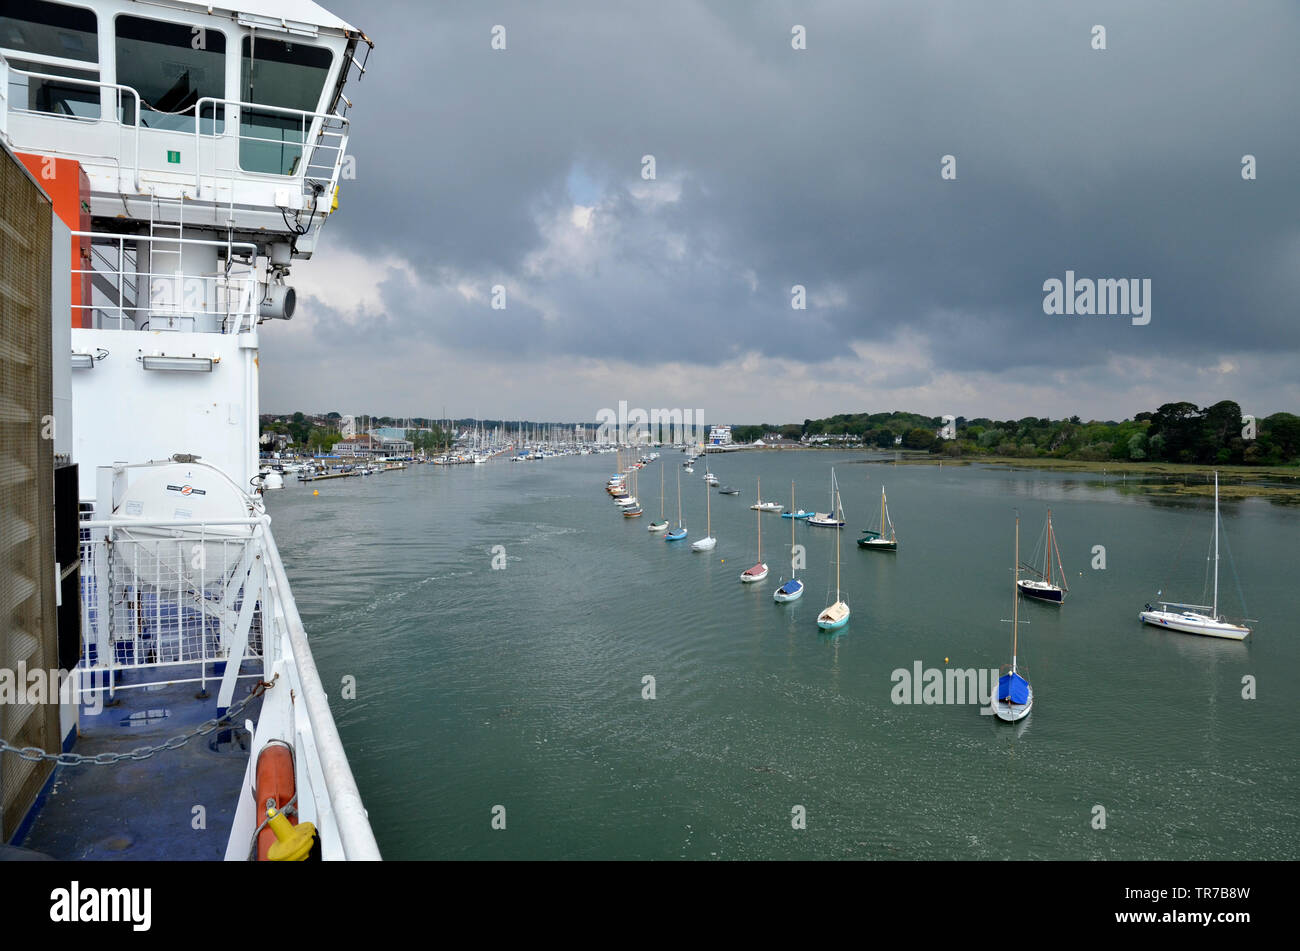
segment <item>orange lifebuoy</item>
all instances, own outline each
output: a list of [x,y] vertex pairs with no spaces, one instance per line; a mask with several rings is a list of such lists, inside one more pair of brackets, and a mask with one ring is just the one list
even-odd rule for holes
[[[266,817],[268,803],[280,812],[294,798],[295,790],[293,755],[290,747],[281,741],[272,741],[265,746],[259,755],[256,772],[256,802],[259,825]],[[277,840],[269,824],[258,833],[258,861],[267,861],[270,848]],[[292,824],[298,824],[297,814],[287,816]]]

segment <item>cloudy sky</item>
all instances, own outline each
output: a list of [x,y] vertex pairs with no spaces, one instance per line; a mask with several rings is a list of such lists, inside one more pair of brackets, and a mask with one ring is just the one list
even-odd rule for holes
[[[970,416],[1122,418],[1172,400],[1239,400],[1246,412],[1300,411],[1300,126],[1294,109],[1300,82],[1300,7],[1293,2],[746,2],[731,0],[456,2],[334,1],[323,4],[375,39],[367,76],[351,84],[356,181],[346,182],[315,259],[295,266],[299,313],[263,333],[262,410],[592,420],[602,407],[702,407],[709,422],[786,422],[833,413],[899,409]],[[1043,283],[1068,271],[1090,279],[1150,279],[1151,318],[1045,315]],[[791,308],[794,284],[806,287],[806,310]],[[1243,155],[1255,156],[1257,180],[1243,180]],[[491,49],[494,25],[505,26],[506,50]],[[492,309],[492,286],[505,286],[506,308]],[[807,49],[792,49],[793,26],[805,27]],[[955,157],[955,181],[941,177],[943,156]],[[1094,25],[1104,26],[1106,50],[1094,50]],[[644,155],[654,156],[655,179],[643,178]]]

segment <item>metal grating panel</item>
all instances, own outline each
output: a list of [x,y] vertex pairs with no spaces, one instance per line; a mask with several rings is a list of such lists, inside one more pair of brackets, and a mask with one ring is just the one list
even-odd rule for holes
[[[51,275],[52,205],[11,153],[0,149],[0,528],[0,676],[7,674],[12,684],[22,664],[28,671],[57,668],[57,639],[54,580],[52,395],[51,382]],[[12,755],[0,756],[0,842],[9,840],[51,771],[49,763],[30,763]],[[15,746],[39,746],[56,752],[60,744],[58,704],[24,704],[25,697],[5,697],[0,704],[0,736]]]

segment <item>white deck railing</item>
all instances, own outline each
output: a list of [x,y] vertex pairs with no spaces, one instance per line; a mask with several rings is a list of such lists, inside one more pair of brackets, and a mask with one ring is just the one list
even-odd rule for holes
[[[95,519],[82,522],[82,642],[79,685],[81,695],[153,684],[220,681],[217,708],[231,707],[238,678],[270,680],[279,675],[283,686],[270,709],[265,699],[253,739],[254,754],[270,739],[292,739],[298,774],[300,815],[316,822],[326,858],[375,861],[381,857],[328,703],[267,517],[204,522]],[[284,714],[290,696],[297,698],[296,713]],[[233,796],[251,796],[249,789],[232,789]],[[255,670],[242,674],[241,668],[250,659]],[[247,846],[241,841],[232,851],[239,853]]]

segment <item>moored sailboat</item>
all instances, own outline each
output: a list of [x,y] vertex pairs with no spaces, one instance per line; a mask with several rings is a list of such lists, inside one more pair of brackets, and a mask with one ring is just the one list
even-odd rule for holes
[[[791,578],[783,583],[774,593],[774,600],[781,603],[786,603],[796,600],[802,596],[805,587],[804,583],[795,576],[794,558],[795,546],[795,523],[791,520],[791,562],[792,574]],[[795,485],[792,480],[791,510],[793,513],[795,502]]]
[[834,468],[831,469],[831,477],[830,511],[826,513],[814,513],[807,520],[808,524],[826,527],[843,528],[845,524],[842,510],[838,504],[838,491]]
[[663,465],[661,462],[661,513],[660,520],[651,522],[648,526],[648,531],[652,533],[667,531],[669,524],[664,515],[664,478]]
[[667,532],[665,536],[665,542],[679,541],[687,537],[688,532],[682,520],[681,511],[681,488],[680,471],[678,474],[678,512],[677,527]]
[[[1156,601],[1161,610],[1148,603],[1138,617],[1146,624],[1182,632],[1241,641],[1251,633],[1251,629],[1243,624],[1234,623],[1221,616],[1218,611],[1219,535],[1219,510],[1218,475],[1216,470],[1213,542],[1214,553],[1213,558],[1214,567],[1213,600],[1210,606],[1163,601]],[[1182,611],[1171,611],[1170,608],[1182,608]]]
[[[741,583],[755,583],[763,580],[769,575],[769,569],[766,563],[762,563],[761,552],[761,509],[758,513],[758,560],[754,565],[740,574]],[[758,482],[758,496],[761,500],[761,478]]]
[[706,484],[706,536],[697,540],[692,543],[691,547],[693,551],[708,551],[713,549],[716,545],[716,538],[712,537],[711,526],[711,498]]
[[863,534],[857,541],[858,546],[862,549],[894,552],[898,551],[896,533],[888,512],[885,489],[882,483],[881,504],[879,519],[875,528],[864,530]]
[[1012,659],[1008,672],[999,677],[998,689],[992,703],[993,713],[1000,719],[1007,722],[1016,722],[1029,714],[1033,703],[1033,692],[1028,680],[1018,671],[1018,609],[1020,588],[1019,583],[1019,514],[1016,521],[1013,603],[1013,642]]
[[1059,552],[1052,523],[1051,509],[1048,509],[1045,530],[1042,570],[1026,563],[1020,567],[1038,577],[1018,580],[1018,590],[1028,598],[1061,605],[1068,591],[1068,585]]
[[[851,615],[849,604],[841,598],[840,583],[840,534],[836,535],[836,601],[822,611],[817,620],[818,627],[823,630],[838,630],[846,625]],[[839,506],[838,492],[832,505],[837,511]]]

